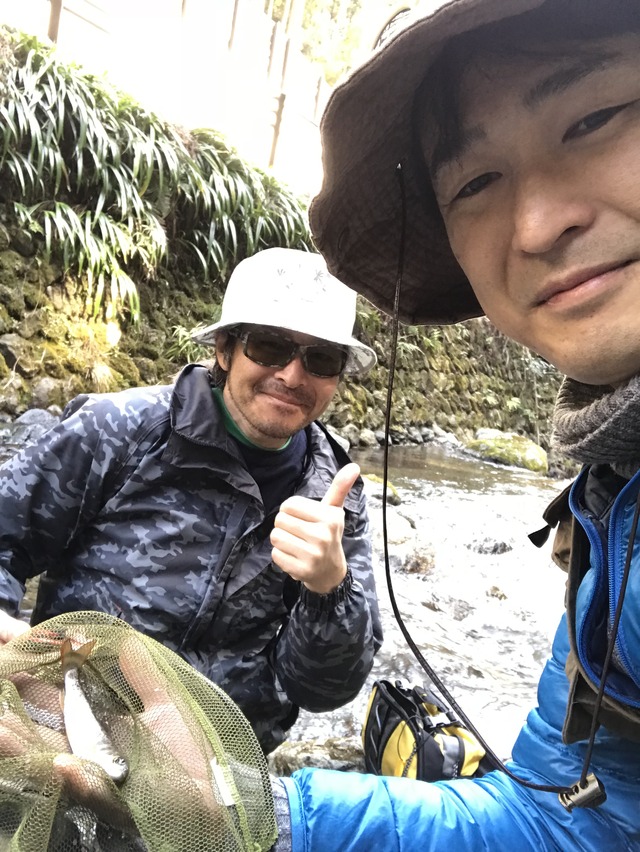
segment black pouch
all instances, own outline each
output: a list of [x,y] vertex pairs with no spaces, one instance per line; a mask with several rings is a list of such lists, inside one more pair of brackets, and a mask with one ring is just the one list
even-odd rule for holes
[[432,692],[423,686],[405,688],[398,680],[394,684],[384,679],[375,682],[368,704],[362,735],[366,771],[373,774],[404,777],[426,781],[432,781],[483,775],[489,767],[484,760],[485,751],[473,733],[452,715]]

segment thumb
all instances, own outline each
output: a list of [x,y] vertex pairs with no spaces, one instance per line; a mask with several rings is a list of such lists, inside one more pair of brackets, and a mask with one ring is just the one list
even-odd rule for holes
[[327,492],[321,502],[323,504],[342,508],[344,501],[360,473],[360,467],[355,463],[349,463],[337,472]]

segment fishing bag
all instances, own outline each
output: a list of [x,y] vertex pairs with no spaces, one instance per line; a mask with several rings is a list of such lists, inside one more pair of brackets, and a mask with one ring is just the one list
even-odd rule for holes
[[475,736],[453,716],[430,690],[423,686],[405,687],[398,681],[377,680],[374,685],[369,701],[362,733],[366,772],[378,775],[395,776],[427,781],[441,780],[482,775],[487,770],[483,761],[485,751]]

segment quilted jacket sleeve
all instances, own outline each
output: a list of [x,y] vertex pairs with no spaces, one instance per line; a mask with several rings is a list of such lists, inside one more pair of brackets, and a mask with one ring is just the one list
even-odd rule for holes
[[276,650],[276,675],[291,702],[313,712],[333,710],[353,699],[362,687],[373,664],[373,657],[383,641],[373,575],[369,523],[365,496],[361,493],[357,512],[349,513],[346,519],[343,546],[349,570],[342,585],[328,595],[318,595],[302,587],[299,598],[292,610],[290,620],[281,635]]
[[89,397],[85,395],[72,401],[65,411],[62,421],[43,436],[40,441],[13,456],[0,470],[0,606],[12,614],[17,614],[27,579],[52,568],[59,571],[64,562],[65,553],[84,523],[99,511],[108,474],[117,466],[119,456],[127,455],[135,430],[137,418],[123,397],[117,395]]

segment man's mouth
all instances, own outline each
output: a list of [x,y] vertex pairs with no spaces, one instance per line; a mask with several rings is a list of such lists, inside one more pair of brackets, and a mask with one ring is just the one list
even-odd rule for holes
[[620,261],[588,267],[573,271],[561,277],[556,278],[547,283],[538,296],[535,303],[535,307],[561,300],[562,294],[571,292],[587,285],[597,286],[606,284],[608,276],[626,267],[635,261],[628,260],[620,262]]
[[311,407],[312,403],[307,393],[301,390],[292,391],[288,389],[277,387],[267,384],[263,384],[256,389],[261,393],[271,397],[277,401],[285,404],[299,407],[304,409]]

